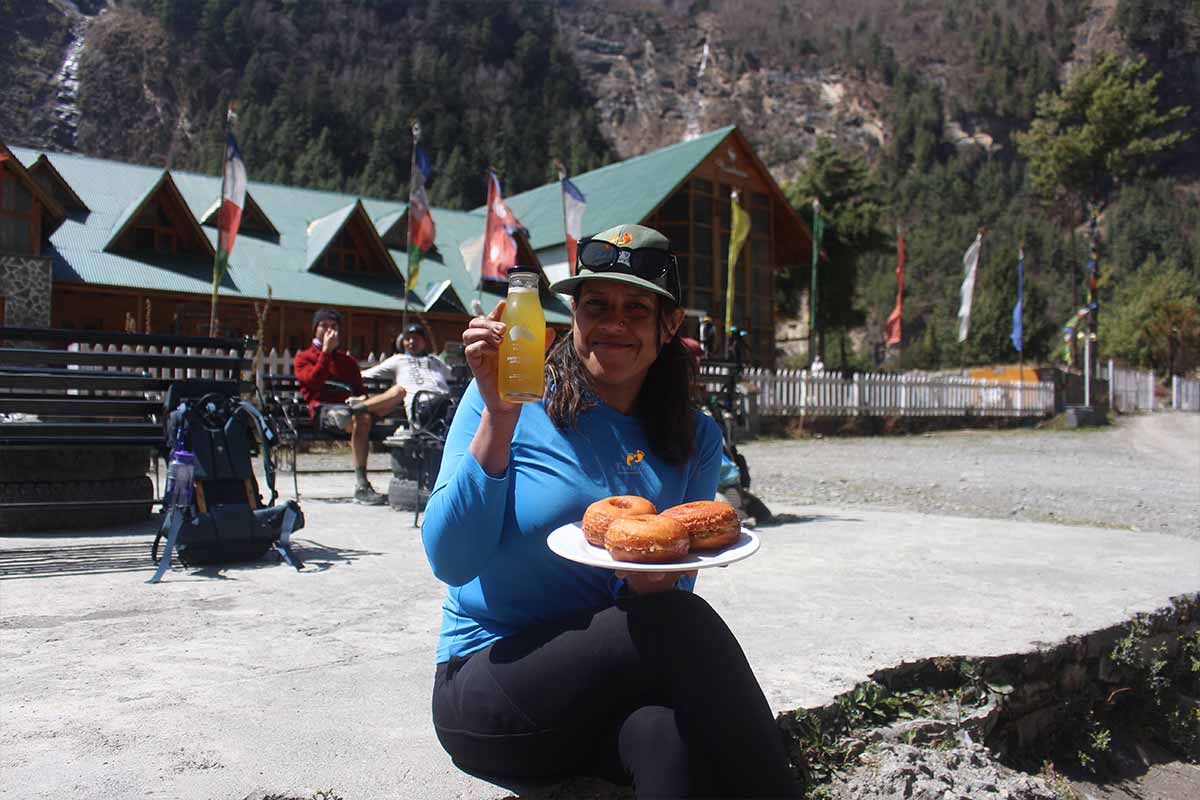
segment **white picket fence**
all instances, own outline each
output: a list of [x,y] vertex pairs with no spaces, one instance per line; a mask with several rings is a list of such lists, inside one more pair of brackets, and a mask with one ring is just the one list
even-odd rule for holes
[[1155,378],[1153,371],[1140,371],[1116,366],[1113,360],[1109,360],[1108,365],[1101,365],[1099,378],[1109,380],[1109,405],[1112,410],[1124,414],[1155,410],[1155,400],[1154,396]]
[[[164,348],[137,346],[95,345],[72,343],[66,348],[72,352],[120,352],[189,355],[225,355],[233,357],[237,356],[237,350],[226,351],[209,348]],[[289,349],[280,353],[273,349],[263,355],[256,366],[256,378],[266,375],[292,375],[294,371],[294,357]],[[214,378],[214,370],[207,369],[160,368],[137,369],[153,377],[174,380],[188,378]],[[378,363],[391,354],[378,355],[371,353],[367,358],[359,361],[360,367],[364,368]],[[108,367],[108,371],[120,371],[122,368]],[[131,390],[125,394],[137,395],[141,393]]]
[[[960,415],[1018,417],[1053,416],[1055,407],[1054,388],[1050,382],[1005,382],[958,377],[912,373],[896,374],[856,373],[847,379],[836,373],[750,368],[743,371],[740,381],[754,399],[749,401],[759,415],[794,416],[956,416]],[[724,365],[702,365],[701,372],[707,391],[719,391],[730,370]]]
[[[263,354],[257,370],[260,375],[285,375],[290,376],[294,374],[294,354],[287,348],[280,353],[273,348],[268,352]],[[391,353],[376,354],[372,352],[366,358],[358,360],[359,366],[364,369],[379,363],[392,355]]]
[[1172,376],[1172,408],[1177,411],[1200,412],[1200,380],[1184,378],[1179,376]]
[[[93,345],[85,343],[70,343],[66,348],[68,352],[113,352],[186,355],[228,356],[236,358],[239,351],[208,348],[183,347],[168,348],[122,345]],[[130,367],[110,367],[98,368],[110,372],[134,372],[156,378],[170,380],[179,380],[187,378],[203,378],[210,379],[216,376],[225,377],[225,370],[168,367],[156,368]],[[123,390],[112,393],[119,396],[144,397],[159,400],[161,393],[136,390]],[[68,369],[81,369],[80,365],[68,365]],[[80,390],[68,390],[68,394],[78,394]],[[97,367],[87,366],[88,370],[97,369]]]
[[[1054,412],[1054,385],[1044,382],[1015,383],[916,373],[894,374],[857,373],[847,379],[836,373],[750,368],[743,371],[740,381],[745,394],[743,411],[749,414],[783,416],[941,416],[962,415],[1016,417],[1051,416]],[[293,375],[293,355],[289,349],[279,352],[273,349],[260,357],[256,375]],[[175,350],[111,345],[106,348],[110,351],[219,355],[235,356],[237,352],[175,348]],[[701,374],[708,391],[720,391],[728,374],[728,366],[703,364]],[[212,370],[163,368],[147,370],[156,377],[171,379],[214,377]],[[381,361],[390,354],[370,354],[359,363],[364,367]],[[104,346],[71,345],[69,349],[84,352],[105,350]]]

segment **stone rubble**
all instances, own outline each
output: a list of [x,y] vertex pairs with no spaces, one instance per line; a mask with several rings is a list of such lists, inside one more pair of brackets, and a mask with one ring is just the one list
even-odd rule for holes
[[1026,775],[999,764],[984,745],[971,743],[944,750],[886,742],[864,754],[858,767],[843,781],[834,782],[830,795],[837,800],[1058,800],[1058,796],[1043,778]]

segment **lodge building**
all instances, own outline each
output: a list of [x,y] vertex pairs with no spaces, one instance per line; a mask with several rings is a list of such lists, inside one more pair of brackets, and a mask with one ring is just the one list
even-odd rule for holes
[[[220,177],[0,145],[0,324],[188,334],[207,334]],[[504,287],[482,285],[464,256],[463,246],[483,233],[486,208],[465,211],[431,208],[437,231],[435,248],[422,262],[416,287],[406,293],[407,211],[406,203],[250,181],[228,272],[219,287],[218,324],[221,335],[255,335],[257,309],[267,308],[262,337],[265,348],[298,350],[308,344],[312,312],[323,305],[338,308],[344,316],[343,336],[355,356],[392,351],[406,312],[430,326],[437,346],[458,340],[476,298],[490,309]],[[724,319],[731,190],[736,189],[751,220],[751,232],[736,266],[733,322],[750,332],[752,361],[769,366],[775,362],[773,279],[777,266],[803,264],[811,246],[810,233],[739,130],[729,127],[571,178],[588,200],[582,224],[585,236],[624,222],[640,222],[666,233],[679,258],[690,332],[694,334],[700,316],[711,313],[719,329]],[[567,273],[561,190],[557,182],[505,198],[528,232],[517,237],[521,261],[541,268],[545,286]],[[569,303],[546,290],[542,299],[549,324],[569,325]]]

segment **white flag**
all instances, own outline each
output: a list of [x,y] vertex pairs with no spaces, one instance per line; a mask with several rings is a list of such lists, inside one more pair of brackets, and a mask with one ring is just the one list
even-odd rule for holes
[[982,237],[982,234],[979,234],[963,256],[964,276],[960,294],[961,298],[960,308],[958,313],[959,323],[958,343],[962,343],[967,339],[970,321],[970,315]]
[[477,237],[460,243],[459,248],[465,268],[472,281],[472,285],[477,285],[480,279],[484,240],[483,234]]

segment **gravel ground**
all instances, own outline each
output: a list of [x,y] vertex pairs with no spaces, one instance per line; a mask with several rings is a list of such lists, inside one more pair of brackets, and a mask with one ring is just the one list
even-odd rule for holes
[[1163,412],[1122,418],[1109,427],[1079,430],[1020,429],[1001,431],[972,430],[896,436],[807,438],[795,440],[761,439],[738,445],[752,472],[751,490],[772,509],[813,505],[1019,520],[1161,532],[1200,539],[1200,414]]
[[[1015,429],[1002,431],[968,430],[909,435],[806,438],[800,439],[763,438],[738,444],[752,472],[751,488],[773,511],[811,505],[1018,520],[1160,532],[1200,539],[1200,414],[1162,412],[1121,418],[1109,427],[1077,430]],[[301,484],[304,472],[350,470],[350,455],[346,445],[335,445],[300,456]],[[371,481],[385,491],[391,464],[386,451],[370,455]],[[290,475],[280,474],[279,490],[290,491]]]

